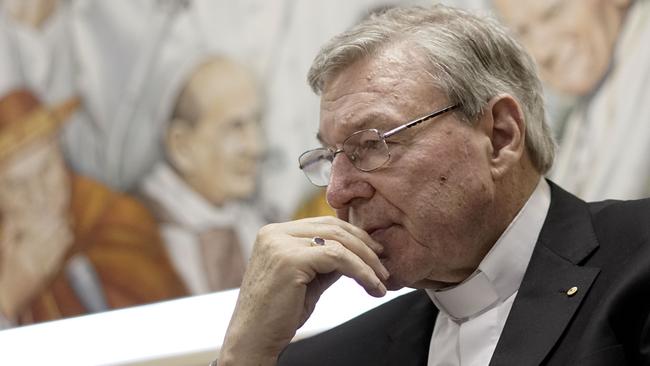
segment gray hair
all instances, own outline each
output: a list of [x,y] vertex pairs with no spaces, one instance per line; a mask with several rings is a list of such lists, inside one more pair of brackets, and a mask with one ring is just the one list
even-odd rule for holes
[[328,80],[356,61],[376,54],[387,47],[406,43],[422,52],[434,84],[445,92],[451,103],[459,104],[461,113],[470,121],[476,120],[492,97],[504,93],[511,95],[518,100],[522,107],[526,125],[526,148],[535,167],[540,173],[545,173],[552,167],[556,145],[546,120],[542,88],[534,61],[518,42],[494,19],[478,16],[462,10],[439,5],[431,7],[398,7],[371,16],[349,30],[336,36],[323,46],[313,62],[308,74],[308,81],[315,93],[320,94]]

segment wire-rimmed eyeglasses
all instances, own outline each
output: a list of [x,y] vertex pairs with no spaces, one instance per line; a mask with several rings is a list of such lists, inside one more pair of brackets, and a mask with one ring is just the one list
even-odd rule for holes
[[366,129],[355,132],[346,138],[340,148],[335,150],[331,148],[318,148],[306,151],[299,158],[299,166],[312,184],[323,187],[329,184],[333,159],[340,153],[344,153],[356,168],[361,171],[368,172],[378,169],[389,161],[390,155],[386,139],[398,133],[456,108],[459,105],[451,105],[401,125],[385,132],[375,129]]

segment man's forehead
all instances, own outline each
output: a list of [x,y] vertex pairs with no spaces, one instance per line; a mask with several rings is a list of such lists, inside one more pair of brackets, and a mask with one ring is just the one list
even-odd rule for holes
[[[353,64],[349,69],[345,70],[324,87],[322,95],[319,134],[319,140],[323,143],[332,145],[355,131],[370,128],[389,129],[403,123],[410,118],[414,118],[445,102],[444,94],[434,87],[431,79],[424,70],[414,68],[408,69],[402,66],[401,71],[393,69],[382,72],[382,68],[361,67]],[[369,64],[364,66],[374,66]]]
[[322,95],[322,102],[332,102],[351,93],[363,92],[374,93],[385,93],[397,87],[414,82],[420,77],[424,69],[419,62],[414,62],[413,57],[398,48],[390,48],[376,54],[362,58],[339,70],[325,82]]
[[321,99],[321,108],[318,138],[324,145],[333,145],[355,131],[371,128],[385,129],[401,119],[401,106],[405,104],[401,99],[406,97],[390,91],[369,90],[346,94],[334,100]]
[[[357,113],[351,113],[328,119],[321,118],[321,121],[317,135],[317,139],[324,145],[332,145],[339,139],[344,137],[356,131],[373,128],[384,130],[391,128],[395,121],[399,121],[399,115],[388,109],[384,111],[361,111]],[[344,136],[336,136],[341,134]]]

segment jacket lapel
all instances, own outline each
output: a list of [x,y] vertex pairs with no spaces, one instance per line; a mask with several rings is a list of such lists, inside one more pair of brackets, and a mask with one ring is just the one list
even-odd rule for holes
[[[588,291],[599,272],[599,268],[585,267],[580,265],[598,246],[587,204],[550,182],[552,195],[551,206],[520,288],[492,358],[490,365],[539,365],[558,340]],[[568,289],[576,286],[577,290],[573,295]]]
[[419,290],[419,296],[413,304],[404,311],[404,317],[389,331],[385,365],[411,365],[416,366],[420,365],[427,366],[429,347],[435,321],[438,311],[428,296],[424,291]]

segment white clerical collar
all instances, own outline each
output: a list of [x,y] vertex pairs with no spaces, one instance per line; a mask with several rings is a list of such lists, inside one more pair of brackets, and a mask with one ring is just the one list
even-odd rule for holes
[[536,188],[523,207],[503,233],[479,265],[478,269],[466,280],[455,286],[438,290],[426,289],[427,293],[439,310],[447,314],[456,321],[463,321],[475,316],[504,301],[515,293],[519,288],[550,206],[550,188],[545,179],[541,178]]
[[149,196],[154,198],[162,205],[162,209],[175,220],[183,225],[196,231],[201,231],[212,227],[231,226],[241,217],[241,204],[234,202],[227,203],[220,207],[215,207],[191,188],[165,163],[159,163],[143,181],[141,186],[144,193]]

